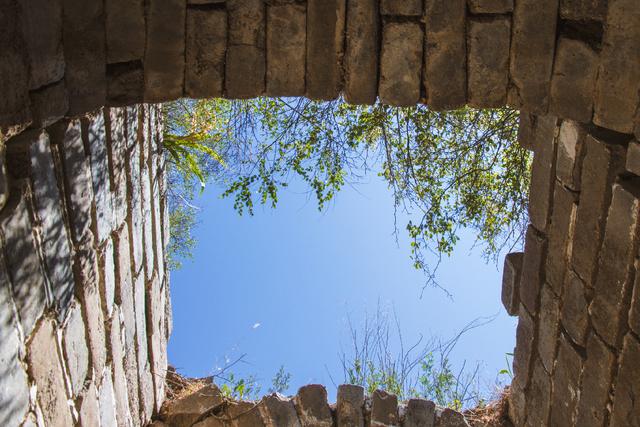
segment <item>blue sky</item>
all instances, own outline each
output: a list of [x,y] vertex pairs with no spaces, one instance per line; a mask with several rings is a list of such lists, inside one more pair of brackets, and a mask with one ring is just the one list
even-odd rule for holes
[[220,189],[209,186],[198,203],[203,208],[195,235],[199,242],[192,261],[185,262],[182,270],[171,273],[174,328],[169,345],[169,360],[182,374],[196,377],[212,375],[225,361],[246,354],[245,362],[234,370],[241,375],[255,374],[267,390],[273,376],[282,364],[292,376],[290,394],[306,383],[322,383],[328,386],[330,397],[336,398],[331,378],[340,384],[343,378],[338,355],[349,342],[347,319],[349,315],[356,327],[364,320],[366,313],[374,314],[378,303],[386,310],[397,314],[405,342],[413,342],[421,336],[448,339],[476,318],[496,316],[495,321],[465,334],[452,355],[453,365],[482,363],[481,375],[487,386],[494,381],[498,372],[506,367],[505,354],[514,349],[516,320],[508,316],[500,304],[501,265],[485,264],[479,249],[471,251],[473,234],[465,234],[453,256],[442,263],[438,279],[454,297],[450,299],[441,289],[427,288],[420,299],[424,275],[412,267],[404,226],[408,217],[400,216],[398,243],[393,233],[393,199],[384,182],[372,173],[364,183],[343,189],[325,212],[318,212],[314,199],[294,186],[281,193],[278,208],[258,207],[254,216],[239,217],[233,209],[233,200],[219,198]]

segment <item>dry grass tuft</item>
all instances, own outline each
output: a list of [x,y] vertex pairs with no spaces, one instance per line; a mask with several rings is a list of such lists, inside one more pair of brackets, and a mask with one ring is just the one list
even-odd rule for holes
[[510,387],[507,387],[501,391],[497,399],[484,406],[476,408],[466,411],[464,415],[471,425],[473,427],[513,427],[508,415],[508,399],[510,391]]

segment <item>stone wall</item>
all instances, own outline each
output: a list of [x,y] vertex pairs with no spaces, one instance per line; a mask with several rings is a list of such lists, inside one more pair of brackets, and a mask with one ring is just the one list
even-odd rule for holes
[[2,205],[0,218],[0,426],[53,426],[114,426],[145,425],[163,402],[166,367],[166,344],[171,326],[168,305],[168,277],[165,273],[164,247],[167,240],[164,168],[164,158],[161,152],[161,110],[148,105],[106,109],[76,119],[57,121],[46,128],[34,127],[8,140],[3,146],[6,158],[0,179]]

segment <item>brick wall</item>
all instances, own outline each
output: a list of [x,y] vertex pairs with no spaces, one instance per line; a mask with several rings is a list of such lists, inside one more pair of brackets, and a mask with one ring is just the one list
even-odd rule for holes
[[3,200],[0,221],[0,426],[31,425],[35,421],[48,426],[96,425],[109,426],[144,425],[159,408],[164,399],[164,377],[166,373],[166,345],[171,320],[167,315],[168,285],[163,254],[166,241],[164,190],[164,158],[160,148],[161,110],[148,104],[123,108],[109,108],[72,120],[59,120],[48,127],[28,129],[5,143],[6,166],[2,175]]

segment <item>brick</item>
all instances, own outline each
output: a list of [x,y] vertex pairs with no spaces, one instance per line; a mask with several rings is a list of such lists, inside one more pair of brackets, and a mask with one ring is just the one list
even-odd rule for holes
[[637,109],[640,104],[640,69],[637,65],[640,60],[640,3],[635,0],[618,0],[609,2],[607,18],[605,28],[596,90],[594,123],[603,127],[624,133],[632,133],[634,129],[634,121]]
[[122,313],[119,307],[116,307],[113,315],[109,323],[109,342],[111,351],[111,355],[113,374],[113,379],[114,395],[116,407],[116,418],[119,425],[131,425],[131,411],[129,407],[128,393],[126,372],[124,366],[124,356],[125,352],[123,332],[121,328],[121,321]]
[[47,304],[45,275],[37,253],[36,242],[33,233],[33,227],[28,206],[30,202],[29,198],[28,187],[15,188],[7,205],[0,216],[0,225],[4,242],[4,249],[10,280],[12,284],[12,296],[18,312],[23,333],[26,337],[30,335],[37,321],[42,315]]
[[542,426],[551,425],[547,423],[550,406],[551,380],[548,373],[544,369],[540,362],[537,358],[532,365],[532,375],[530,385],[527,391],[527,400],[526,404],[527,418],[527,425],[534,426]]
[[380,12],[382,15],[399,16],[421,16],[423,11],[421,0],[381,0],[380,5]]
[[579,396],[580,377],[582,369],[582,360],[580,356],[573,348],[566,338],[561,336],[559,341],[558,354],[553,377],[553,394],[551,402],[550,420],[549,425],[565,426],[574,425],[574,418]]
[[264,422],[267,427],[300,427],[301,425],[298,419],[293,401],[278,394],[274,392],[274,394],[267,396],[262,399],[260,408]]
[[251,402],[237,402],[237,403],[230,405],[228,411],[230,417],[235,418],[234,427],[267,427],[267,425],[263,419],[260,409]]
[[582,164],[583,150],[584,140],[586,136],[586,132],[582,126],[576,122],[571,120],[563,120],[561,125],[557,143],[556,178],[561,181],[564,186],[574,191],[580,191],[580,179]]
[[155,407],[154,412],[159,412],[163,402],[165,393],[165,379],[168,365],[167,358],[167,340],[165,328],[165,300],[166,294],[157,275],[147,288],[147,305],[148,309],[147,318],[147,330],[149,345],[151,366],[150,367],[153,380],[155,403]]
[[165,264],[166,260],[164,255],[165,251],[163,244],[162,227],[161,204],[160,200],[162,196],[160,189],[160,179],[157,174],[153,184],[153,218],[154,240],[154,249],[155,253],[159,254],[155,259],[156,263],[157,279],[161,284],[164,280],[166,271],[165,270]]
[[346,44],[344,62],[345,82],[344,95],[347,102],[351,104],[370,105],[376,103],[378,84],[378,46],[380,38],[380,25],[377,4],[375,0],[347,1]]
[[508,16],[489,19],[474,18],[469,21],[468,44],[468,105],[478,108],[493,108],[506,106],[509,70],[509,52],[511,33],[511,20]]
[[309,0],[307,7],[306,84],[306,97],[311,99],[326,100],[333,100],[339,97],[343,82],[342,67],[342,61],[344,54],[344,46],[346,11],[346,0]]
[[625,304],[625,298],[631,285],[633,261],[637,251],[637,239],[638,221],[640,206],[636,190],[615,183],[613,190],[613,195],[606,226],[602,247],[599,254],[599,267],[594,289],[594,297],[589,309],[593,327],[608,344],[613,346],[617,345],[622,324],[626,321]]
[[399,23],[389,22],[384,25],[383,29],[380,68],[379,94],[381,102],[389,105],[405,107],[414,105],[419,101],[421,89],[422,47],[424,35],[419,25],[415,23]]
[[520,284],[522,273],[522,269],[524,254],[522,253],[511,253],[506,256],[503,269],[502,288],[501,297],[502,303],[505,309],[510,316],[517,316],[518,314],[520,303]]
[[636,259],[635,266],[635,278],[634,282],[631,302],[630,306],[629,319],[629,326],[634,333],[640,335],[640,265]]
[[107,59],[108,63],[121,63],[143,59],[145,48],[145,25],[144,4],[144,0],[105,0],[105,7],[106,36],[107,54]]
[[100,421],[99,412],[97,392],[94,382],[91,382],[82,395],[79,407],[79,421],[81,426],[98,426]]
[[466,0],[425,0],[425,17],[426,35],[424,84],[426,91],[429,106],[435,110],[451,110],[463,106],[467,100],[467,83],[466,8]]
[[545,275],[545,280],[550,286],[553,292],[557,295],[561,295],[568,262],[570,258],[572,249],[571,245],[572,241],[573,228],[577,207],[574,194],[556,181],[554,194],[553,211],[549,228],[548,237],[548,248],[546,260]]
[[69,311],[69,315],[63,328],[63,347],[65,358],[70,380],[73,397],[77,397],[82,389],[89,372],[89,351],[86,340],[86,333],[81,306],[75,301]]
[[147,23],[146,48],[144,61],[145,71],[145,101],[155,103],[178,99],[183,95],[183,87],[185,63],[185,36],[186,0],[149,1],[146,13]]
[[382,390],[377,390],[373,392],[371,399],[371,427],[385,427],[391,425],[399,425],[398,402],[397,396],[388,393]]
[[517,140],[520,147],[527,150],[532,151],[534,150],[534,144],[536,136],[537,120],[538,116],[527,112],[523,110],[520,112],[519,121]]
[[556,140],[555,136],[556,132],[557,120],[554,116],[537,116],[533,134],[534,142],[533,141],[534,156],[531,175],[531,180],[529,196],[529,214],[532,225],[542,232],[546,231],[551,212],[551,203],[553,195],[553,190],[555,171],[556,145]]
[[116,283],[114,253],[114,247],[113,240],[109,237],[99,254],[100,287],[100,291],[103,303],[103,308],[108,318],[111,317],[115,301]]
[[127,191],[127,179],[125,166],[126,160],[126,150],[125,123],[125,108],[104,108],[106,128],[106,143],[108,150],[108,157],[110,184],[112,194],[113,212],[114,216],[113,220],[115,228],[124,222],[126,218],[128,208]]
[[101,385],[98,396],[100,425],[105,426],[113,426],[117,425],[116,416],[116,405],[112,378],[111,373],[111,367],[109,365],[105,371],[101,381]]
[[510,71],[512,86],[509,96],[509,104],[514,107],[519,107],[535,113],[545,113],[548,107],[549,97],[549,89],[553,64],[556,35],[556,30],[559,0],[521,0],[516,2],[513,17],[513,28],[510,58]]
[[606,18],[607,12],[607,0],[560,0],[560,16],[564,19],[578,21],[584,21],[593,20],[602,21]]
[[[142,144],[135,144],[130,150],[127,159],[127,175],[131,178],[128,180],[129,210],[128,216],[129,234],[131,237],[131,249],[133,272],[136,274],[140,273],[143,267],[144,261],[143,219],[142,208],[141,179],[141,168],[140,147]],[[135,130],[137,131],[137,125]]]
[[66,89],[66,85],[64,80],[59,81],[43,87],[30,93],[31,108],[33,116],[33,123],[38,127],[46,127],[62,119],[66,114],[69,108],[69,102]]
[[514,425],[525,425],[526,413],[526,398],[524,388],[519,383],[513,382],[509,387],[510,392],[508,396],[508,416]]
[[203,386],[203,387],[187,396],[168,402],[167,407],[168,416],[166,420],[169,425],[184,426],[192,426],[198,418],[223,402],[223,397],[218,387],[213,384]]
[[187,18],[185,88],[185,96],[192,98],[208,98],[221,97],[223,93],[225,62],[227,39],[227,18],[225,10],[212,10],[190,9],[187,12]]
[[292,96],[303,96],[305,92],[306,16],[306,8],[304,4],[290,3],[274,4],[267,6],[267,32],[266,43],[267,47],[266,94],[271,97]]
[[435,406],[434,402],[429,401],[422,399],[410,399],[407,403],[403,427],[433,427],[435,420]]
[[514,6],[514,0],[468,0],[469,10],[474,14],[499,14],[512,13]]
[[104,12],[104,2],[100,0],[63,0],[63,30],[65,66],[65,81],[69,97],[69,115],[73,116],[95,110],[105,105],[106,95],[106,42]]
[[110,64],[107,67],[107,95],[108,105],[113,106],[125,106],[138,103],[142,103],[144,98],[144,73],[142,61],[131,62]]
[[9,196],[9,180],[7,168],[6,156],[6,152],[5,145],[1,143],[0,150],[0,210],[2,210],[6,204],[8,200]]
[[593,100],[599,61],[599,55],[588,44],[561,36],[558,43],[555,64],[551,83],[550,98],[550,110],[553,114],[586,123],[590,123],[593,113]]
[[[155,261],[155,256],[153,244],[153,223],[152,219],[153,203],[150,172],[146,160],[146,155],[143,154],[143,162],[141,171],[142,199],[142,226],[144,242],[145,276],[147,280],[151,280],[154,271]],[[143,147],[143,152],[148,150],[148,139]]]
[[525,309],[521,307],[516,332],[516,347],[513,360],[513,370],[514,376],[513,383],[516,383],[524,389],[528,385],[530,373],[530,362],[533,351],[535,329],[535,325],[531,316],[527,313]]
[[466,421],[463,415],[460,413],[448,408],[437,408],[436,411],[435,427],[468,427],[469,424]]
[[586,346],[586,338],[589,326],[588,310],[589,298],[589,294],[583,282],[573,271],[569,271],[565,280],[562,310],[562,324],[573,341],[582,346]]
[[336,420],[337,427],[364,427],[364,421],[363,410],[365,401],[364,394],[364,390],[362,387],[353,385],[339,385],[337,395]]
[[294,400],[298,416],[303,427],[333,427],[333,419],[331,409],[327,400],[327,391],[324,386],[315,384],[301,387],[298,392]]
[[227,51],[225,79],[226,97],[231,98],[245,99],[264,95],[265,89],[266,60],[265,47],[265,3],[261,0],[229,0],[227,4],[228,22],[228,47]]
[[577,211],[573,242],[572,265],[576,272],[585,282],[588,287],[593,287],[594,274],[601,240],[603,235],[606,215],[611,196],[611,186],[614,178],[624,165],[624,151],[621,147],[604,143],[591,136],[587,136],[584,147],[585,155],[583,162],[581,176],[581,191],[580,203]]
[[520,288],[520,300],[527,310],[534,314],[538,312],[538,301],[540,290],[544,282],[544,265],[547,249],[547,239],[530,225],[526,234],[525,243],[525,247]]
[[640,343],[629,333],[625,338],[619,369],[615,386],[615,397],[613,400],[613,406],[610,425],[613,427],[635,427],[640,425],[640,403],[637,399],[640,385],[640,372],[637,367],[640,366]]
[[61,362],[58,356],[56,334],[53,321],[45,318],[34,332],[33,337],[28,347],[30,373],[37,388],[36,399],[40,407],[46,409],[42,411],[45,425],[62,426],[68,426],[73,425],[71,413],[67,404],[67,396]]
[[542,364],[546,371],[550,373],[552,372],[556,354],[556,346],[558,341],[560,308],[560,304],[559,300],[551,291],[547,285],[542,287],[540,307],[538,317],[538,327],[537,344],[539,357]]
[[635,175],[640,176],[640,143],[635,141],[634,142],[630,142],[627,149],[626,168],[627,171]]
[[145,294],[146,290],[143,276],[139,276],[134,282],[134,297],[136,328],[136,340],[138,375],[140,395],[140,415],[143,424],[150,419],[153,412],[155,402],[154,389],[154,385],[151,370],[147,339],[148,333],[146,325],[147,314]]

